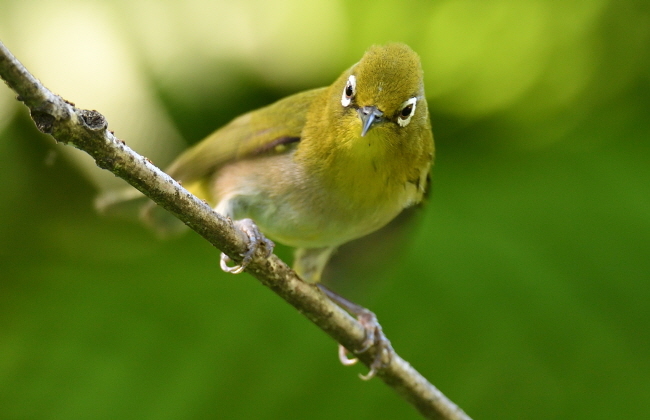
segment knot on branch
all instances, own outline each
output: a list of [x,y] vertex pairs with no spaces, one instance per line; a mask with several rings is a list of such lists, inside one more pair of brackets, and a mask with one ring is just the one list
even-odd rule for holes
[[33,108],[30,112],[32,118],[38,130],[46,134],[51,134],[53,130],[54,123],[56,119],[51,113]]
[[98,112],[94,110],[78,110],[81,117],[85,126],[91,130],[95,131],[99,131],[103,130],[107,128],[107,122],[104,116]]
[[[46,134],[52,134],[55,128],[56,121],[64,121],[70,119],[70,112],[68,108],[60,105],[59,100],[62,98],[55,96],[51,99],[44,99],[39,102],[37,106],[30,106],[30,114],[38,129],[40,131]],[[19,100],[24,100],[24,98],[19,95]]]

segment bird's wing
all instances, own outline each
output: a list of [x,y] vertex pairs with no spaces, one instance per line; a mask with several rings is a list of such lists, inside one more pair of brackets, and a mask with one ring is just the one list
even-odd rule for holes
[[[265,153],[282,153],[291,144],[299,141],[311,103],[326,88],[320,88],[299,93],[280,100],[270,105],[238,117],[180,155],[165,171],[180,183],[190,192],[207,202],[211,202],[209,183],[213,174],[220,168],[231,162],[248,158]],[[175,235],[185,229],[183,223],[150,201],[140,208],[140,218],[147,225],[163,236]]]
[[307,112],[311,103],[325,88],[302,92],[285,98],[265,107],[240,116],[213,133],[196,145],[183,153],[170,165],[166,172],[175,179],[182,182],[186,188],[191,187],[195,183],[204,181],[218,169],[229,162],[244,159],[266,152],[280,152],[285,149],[287,144],[299,141],[306,120]]

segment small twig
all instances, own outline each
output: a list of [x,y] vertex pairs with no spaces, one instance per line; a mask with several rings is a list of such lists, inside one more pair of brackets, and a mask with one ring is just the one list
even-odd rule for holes
[[[247,238],[245,233],[235,228],[230,220],[218,214],[207,204],[191,194],[170,177],[152,164],[148,159],[136,153],[108,130],[105,118],[96,111],[81,110],[47,89],[23,67],[0,41],[0,76],[18,95],[18,99],[27,106],[38,129],[53,136],[56,141],[73,146],[86,152],[94,158],[98,166],[124,179],[158,204],[168,210],[212,244],[238,262],[246,248]],[[364,328],[347,313],[329,300],[315,287],[302,281],[287,265],[274,255],[266,258],[264,250],[260,249],[246,271],[279,295],[329,335],[348,349],[361,348],[365,338]],[[468,416],[405,361],[393,352],[387,366],[376,375],[418,409],[424,417],[434,419],[469,420]],[[374,348],[357,355],[367,366],[374,358]]]

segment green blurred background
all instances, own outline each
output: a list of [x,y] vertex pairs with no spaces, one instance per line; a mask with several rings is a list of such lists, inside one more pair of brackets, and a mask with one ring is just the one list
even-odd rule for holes
[[[646,418],[650,405],[650,41],[650,2],[639,1],[399,1],[395,0],[308,2],[298,0],[221,2],[204,0],[0,1],[0,39],[48,87],[79,106],[102,111],[119,137],[163,167],[181,150],[240,113],[301,90],[329,84],[373,43],[405,41],[422,56],[437,150],[432,197],[410,246],[389,268],[349,288],[351,296],[376,312],[397,351],[475,419],[587,419]],[[115,187],[117,180],[74,151],[37,132],[10,90],[0,87],[0,419],[395,419],[419,418],[416,412],[377,379],[365,384],[356,377],[363,367],[345,368],[337,363],[335,343],[273,294],[246,275],[235,277],[219,272],[217,252],[193,233],[165,242],[135,223],[97,215],[92,203],[98,192]]]

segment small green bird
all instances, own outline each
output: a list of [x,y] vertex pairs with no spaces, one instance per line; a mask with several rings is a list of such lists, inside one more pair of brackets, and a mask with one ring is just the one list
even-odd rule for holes
[[[423,73],[418,55],[404,44],[392,43],[387,45],[370,47],[360,61],[344,72],[331,86],[302,92],[236,118],[178,157],[166,171],[194,194],[210,203],[219,213],[235,220],[251,238],[250,249],[238,266],[228,267],[229,258],[222,254],[222,269],[236,274],[245,268],[258,246],[266,246],[270,253],[273,244],[260,235],[257,229],[273,240],[296,248],[294,269],[304,281],[316,283],[333,252],[341,245],[382,228],[405,209],[421,202],[427,189],[434,152],[433,138],[423,83]],[[358,315],[363,308],[348,305],[327,290],[330,297]],[[372,365],[372,375],[381,362]],[[377,332],[370,326],[370,336]]]

